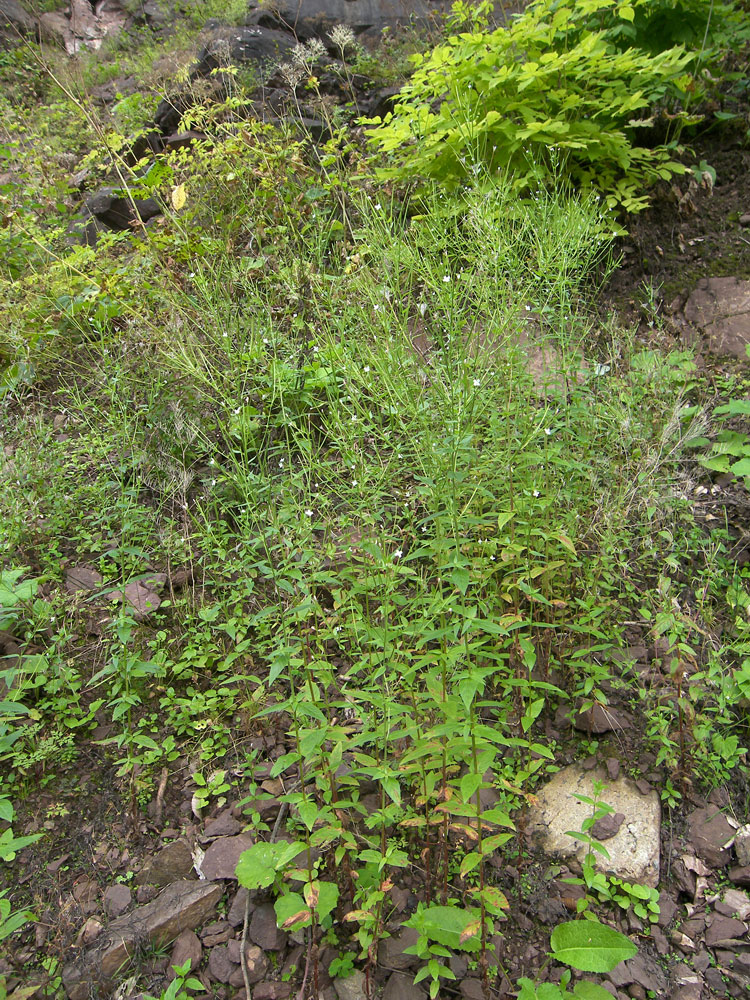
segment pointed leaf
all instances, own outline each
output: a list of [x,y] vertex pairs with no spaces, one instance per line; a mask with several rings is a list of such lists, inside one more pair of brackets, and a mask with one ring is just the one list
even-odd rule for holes
[[550,943],[554,959],[581,971],[599,973],[609,972],[622,961],[629,960],[637,954],[637,948],[627,937],[605,924],[588,920],[577,920],[558,925],[551,935]]

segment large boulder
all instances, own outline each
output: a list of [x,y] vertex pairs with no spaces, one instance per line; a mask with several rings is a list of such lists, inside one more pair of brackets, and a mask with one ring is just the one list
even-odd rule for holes
[[260,69],[266,68],[271,69],[284,57],[295,44],[293,36],[287,31],[255,25],[240,27],[232,27],[220,26],[213,29],[208,40],[199,53],[197,62],[191,73],[192,78],[208,77],[213,71],[229,64],[241,65],[254,64]]
[[384,28],[407,24],[424,25],[451,9],[451,0],[280,0],[272,5],[253,3],[245,23],[293,32],[301,41],[314,37],[325,37],[332,27],[339,24],[348,26],[357,34],[380,34]]
[[0,0],[0,40],[5,36],[11,38],[35,33],[37,29],[37,22],[22,6],[17,0]]
[[107,228],[118,230],[127,230],[140,223],[145,222],[161,213],[162,209],[158,202],[153,198],[143,199],[137,198],[133,199],[125,198],[119,190],[112,188],[104,188],[87,198],[86,207],[88,211],[96,220]]

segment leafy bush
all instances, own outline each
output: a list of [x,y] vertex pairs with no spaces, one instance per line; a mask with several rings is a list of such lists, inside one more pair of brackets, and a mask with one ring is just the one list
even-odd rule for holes
[[[646,188],[686,169],[673,158],[677,151],[674,142],[651,147],[639,144],[638,133],[653,124],[649,110],[667,98],[680,95],[691,81],[685,74],[693,56],[678,46],[654,55],[632,48],[621,51],[611,28],[598,28],[594,17],[604,9],[611,16],[612,0],[563,1],[536,0],[510,27],[489,32],[463,32],[450,38],[426,57],[414,56],[417,70],[392,113],[383,120],[373,119],[368,133],[381,153],[394,154],[394,166],[381,172],[390,177],[431,177],[454,189],[470,176],[508,174],[516,192],[532,192],[559,172],[583,190],[593,190],[605,196],[609,206],[636,212],[647,206]],[[634,22],[634,7],[619,2],[613,10],[621,23]]]

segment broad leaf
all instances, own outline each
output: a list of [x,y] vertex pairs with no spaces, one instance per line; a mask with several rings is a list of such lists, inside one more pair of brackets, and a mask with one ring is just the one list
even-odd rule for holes
[[637,947],[623,934],[604,924],[588,920],[579,920],[565,923],[556,927],[551,936],[550,943],[554,959],[581,971],[599,973],[609,972],[622,961],[629,960],[637,954]]

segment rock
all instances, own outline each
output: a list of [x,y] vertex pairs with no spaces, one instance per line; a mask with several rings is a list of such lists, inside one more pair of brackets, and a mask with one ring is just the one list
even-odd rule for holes
[[[739,219],[739,224],[746,227],[750,225],[750,214],[745,214],[741,215]],[[2,4],[0,4],[0,9],[2,9]]]
[[241,831],[241,824],[233,817],[231,808],[227,808],[220,813],[217,817],[207,823],[202,835],[204,839],[211,839],[222,836],[233,836],[237,834]]
[[216,981],[222,983],[227,983],[235,970],[225,945],[220,945],[210,949],[208,965],[208,970],[211,977]]
[[619,777],[620,771],[620,761],[616,758],[607,758],[606,765],[608,780],[613,781]]
[[193,930],[183,930],[175,940],[171,956],[168,978],[171,982],[175,977],[173,969],[174,965],[181,966],[190,960],[190,971],[194,971],[200,964],[203,952],[201,941]]
[[736,831],[735,836],[734,846],[737,859],[739,865],[745,867],[750,865],[750,825],[743,825]]
[[715,903],[715,909],[725,915],[735,917],[740,920],[747,921],[750,917],[750,898],[747,893],[734,889],[726,889],[723,895],[723,899],[719,902]]
[[[596,854],[595,863],[600,870],[611,871],[630,881],[642,883],[652,887],[657,884],[659,875],[660,805],[658,793],[654,790],[643,796],[629,779],[622,777],[606,786],[601,799],[626,817],[618,833],[607,842],[609,861]],[[567,835],[567,831],[579,831],[584,820],[592,814],[590,805],[577,801],[575,794],[592,797],[594,780],[605,780],[604,772],[599,770],[586,771],[579,765],[571,765],[558,772],[540,791],[529,815],[528,835],[534,844],[549,854],[565,857],[577,857],[580,863],[586,855],[587,847]]]
[[[245,950],[246,965],[249,984],[253,985],[263,980],[267,976],[271,966],[270,961],[261,948],[253,944],[247,944]],[[238,963],[240,956],[240,942],[230,941],[227,948],[231,959],[235,950],[232,946],[237,945],[236,952]]]
[[85,875],[75,883],[72,890],[73,897],[81,910],[85,914],[92,914],[98,907],[98,901],[100,892],[99,887],[95,880]]
[[[389,978],[383,991],[382,1000],[424,1000],[426,994],[420,986],[414,984],[413,977],[399,972],[394,972]],[[364,992],[359,997],[365,997]]]
[[278,928],[275,910],[273,904],[267,903],[257,907],[253,913],[248,929],[248,938],[265,951],[279,951],[285,946],[287,939],[287,934]]
[[718,913],[714,913],[707,928],[705,938],[706,945],[711,948],[719,947],[732,948],[740,944],[740,939],[746,935],[747,927],[744,922]]
[[193,859],[191,851],[187,843],[183,840],[178,840],[166,845],[153,857],[148,859],[136,877],[135,881],[137,885],[151,884],[163,886],[190,876],[193,870]]
[[63,985],[70,1000],[86,1000],[96,988],[103,992],[110,990],[114,976],[129,965],[145,941],[158,948],[170,944],[184,929],[193,929],[205,920],[221,898],[221,887],[205,882],[175,882],[163,890],[155,900],[112,922],[94,947],[85,951],[64,968],[62,976]]
[[287,31],[278,30],[257,25],[241,27],[220,27],[215,29],[211,37],[200,52],[196,63],[191,72],[191,79],[208,77],[214,70],[230,65],[254,63],[261,68],[265,66],[271,71],[288,54],[295,44],[295,38]]
[[573,726],[580,731],[598,734],[613,731],[619,731],[632,727],[632,721],[626,713],[595,703],[591,708],[580,713],[574,720]]
[[716,807],[711,806],[694,810],[687,818],[690,841],[694,847],[696,855],[712,867],[720,868],[728,864],[730,857],[730,851],[726,845],[734,838],[735,831],[720,811]]
[[728,876],[729,878],[734,884],[743,886],[750,887],[750,866],[736,866],[729,869]]
[[663,928],[667,927],[671,923],[677,912],[678,906],[674,899],[667,892],[662,891],[659,896],[659,914],[657,922],[659,927]]
[[360,970],[355,970],[351,975],[345,978],[339,978],[335,979],[333,984],[338,1000],[363,1000],[366,996],[366,978],[364,973]]
[[[234,929],[244,923],[248,890],[241,886],[233,897],[232,902],[227,913],[227,921]],[[250,907],[251,914],[255,906],[251,902]]]
[[727,991],[722,971],[718,968],[712,967],[705,970],[705,983],[715,996],[722,997],[727,995]]
[[[173,150],[192,146],[195,142],[208,140],[208,138],[204,133],[188,130],[189,131],[175,132],[168,136],[164,141],[165,150]],[[172,586],[176,588],[173,575],[172,582]]]
[[286,1000],[292,993],[292,984],[275,981],[262,981],[256,985],[253,991],[253,1000]]
[[615,836],[619,831],[626,816],[622,813],[613,813],[605,816],[600,819],[590,828],[589,833],[595,840],[600,841],[608,840]]
[[96,916],[92,916],[87,919],[76,938],[76,943],[79,947],[92,944],[100,935],[103,929],[103,925],[100,919]]
[[419,964],[419,960],[416,955],[404,952],[404,948],[417,944],[419,934],[414,928],[404,927],[396,935],[381,940],[378,947],[378,965],[388,970],[401,971],[411,968]]
[[86,202],[86,207],[89,213],[98,221],[115,230],[128,230],[162,213],[162,208],[155,199],[151,198],[144,199],[138,198],[131,199],[122,195],[118,189],[112,188],[104,188],[89,197]]
[[460,992],[464,1000],[484,1000],[484,992],[481,981],[476,978],[470,978],[462,981],[460,985]]
[[130,906],[132,902],[132,892],[127,886],[120,883],[115,883],[107,888],[104,893],[103,900],[103,905],[105,912],[110,919],[115,919],[124,913]]
[[236,879],[235,869],[240,855],[254,843],[254,838],[248,834],[241,834],[231,837],[220,837],[213,841],[206,851],[201,867],[204,877],[210,881],[218,879]]
[[103,584],[104,580],[102,575],[95,570],[92,566],[76,566],[65,571],[65,588],[69,594],[75,594],[82,590],[95,590]]
[[28,13],[17,0],[0,0],[0,32],[7,32],[13,36],[33,34],[36,30],[36,21]]
[[[450,9],[450,0],[276,0],[273,4],[262,3],[245,18],[245,23],[254,23],[274,28],[292,29],[302,41],[318,36],[327,46],[331,45],[328,33],[337,23],[348,26],[358,35],[367,34],[378,38],[384,29],[407,24],[424,28]],[[503,16],[498,2],[495,6],[496,16]]]
[[713,354],[731,356],[743,363],[748,364],[746,348],[750,341],[750,280],[733,277],[702,278],[688,298],[683,311],[684,319],[705,338],[708,350]]

